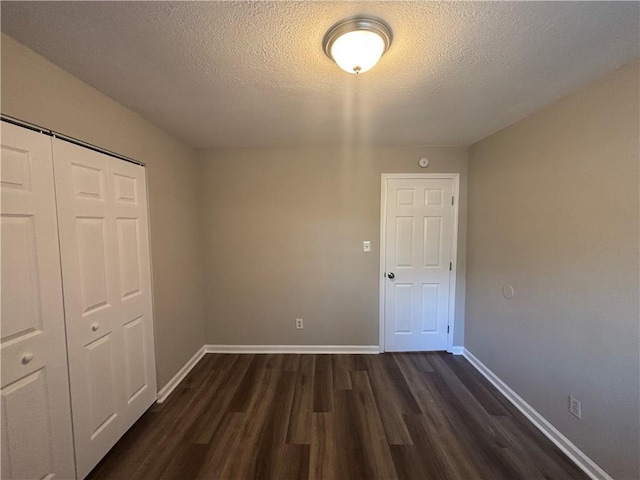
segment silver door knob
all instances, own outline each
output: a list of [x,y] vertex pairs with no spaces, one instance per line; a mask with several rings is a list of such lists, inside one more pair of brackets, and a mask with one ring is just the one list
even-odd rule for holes
[[393,272],[389,272],[387,275],[388,278],[392,280],[395,278],[395,274]]
[[34,356],[33,353],[29,352],[24,354],[21,360],[23,365],[25,365],[31,362],[32,361]]
[[92,331],[96,332],[99,328],[99,324],[97,323],[93,323],[91,326]]

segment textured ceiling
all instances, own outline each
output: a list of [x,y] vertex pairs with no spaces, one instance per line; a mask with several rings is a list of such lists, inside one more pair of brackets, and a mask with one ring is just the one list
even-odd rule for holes
[[[241,2],[2,2],[2,31],[194,147],[333,145],[358,144],[391,145],[468,145],[504,127],[639,56],[639,3],[631,2]],[[321,43],[325,31],[337,21],[354,14],[371,14],[388,21],[394,32],[393,45],[373,70],[357,77],[343,72],[323,54]]]

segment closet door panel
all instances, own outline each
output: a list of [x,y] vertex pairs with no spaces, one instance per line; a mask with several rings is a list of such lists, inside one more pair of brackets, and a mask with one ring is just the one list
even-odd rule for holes
[[79,479],[85,477],[108,450],[117,442],[124,430],[123,408],[125,392],[120,381],[124,368],[122,331],[118,312],[120,284],[117,263],[118,256],[115,238],[115,223],[110,206],[114,188],[109,181],[109,157],[64,141],[54,139],[54,159],[66,318],[72,407],[77,470]]
[[144,168],[59,140],[54,140],[54,160],[67,320],[67,332],[70,360],[70,375],[78,474],[82,479],[123,434],[156,399],[155,355],[151,300],[151,290],[145,175]]
[[111,158],[110,166],[114,189],[114,205],[120,273],[120,293],[119,298],[124,340],[128,422],[133,423],[157,397],[156,388],[154,329],[152,318],[152,305],[146,186],[145,171],[143,167]]
[[0,162],[1,224],[2,249],[1,268],[1,302],[2,334],[0,342],[2,370],[1,411],[2,478],[11,479],[40,478],[74,478],[72,435],[61,279],[50,138],[42,134],[3,122]]

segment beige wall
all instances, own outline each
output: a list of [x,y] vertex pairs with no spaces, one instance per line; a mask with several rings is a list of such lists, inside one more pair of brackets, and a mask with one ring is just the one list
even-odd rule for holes
[[[343,149],[245,149],[201,152],[201,186],[207,279],[207,344],[320,345],[378,345],[379,323],[379,250],[381,173],[426,172],[461,172],[461,203],[457,276],[456,345],[462,345],[464,307],[467,149],[463,148],[414,148]],[[421,156],[427,156],[432,164],[425,170],[416,165]],[[294,330],[294,319],[304,317],[305,330]],[[362,253],[363,240],[372,241],[372,253]]]
[[[639,478],[639,291],[639,79],[637,62],[470,147],[469,192],[466,347],[615,479]],[[582,421],[568,414],[568,396],[570,392],[584,403]],[[501,296],[501,286],[510,283],[515,289],[515,297],[508,301]]]
[[146,163],[149,193],[150,225],[158,366],[158,384],[161,388],[203,344],[203,290],[202,285],[200,212],[196,189],[198,174],[195,152],[169,136],[142,118],[3,34],[1,42],[1,109],[2,113],[69,135],[139,160]]

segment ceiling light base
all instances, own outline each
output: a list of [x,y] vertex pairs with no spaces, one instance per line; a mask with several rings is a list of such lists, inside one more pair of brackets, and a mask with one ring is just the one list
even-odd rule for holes
[[[392,32],[390,27],[383,21],[379,19],[371,17],[357,16],[339,22],[328,30],[323,39],[323,49],[326,55],[347,72],[357,74],[365,71],[372,67],[377,62],[377,58],[381,57],[390,47],[392,40]],[[355,32],[371,32],[380,38],[375,40],[377,47],[382,49],[377,51],[376,58],[367,65],[361,65],[357,62],[346,66],[336,56],[336,52],[333,48],[337,41],[342,37]],[[364,44],[364,48],[371,48],[371,45],[366,45],[367,41],[359,41]],[[361,49],[363,45],[358,45]],[[364,52],[365,57],[368,53]]]

